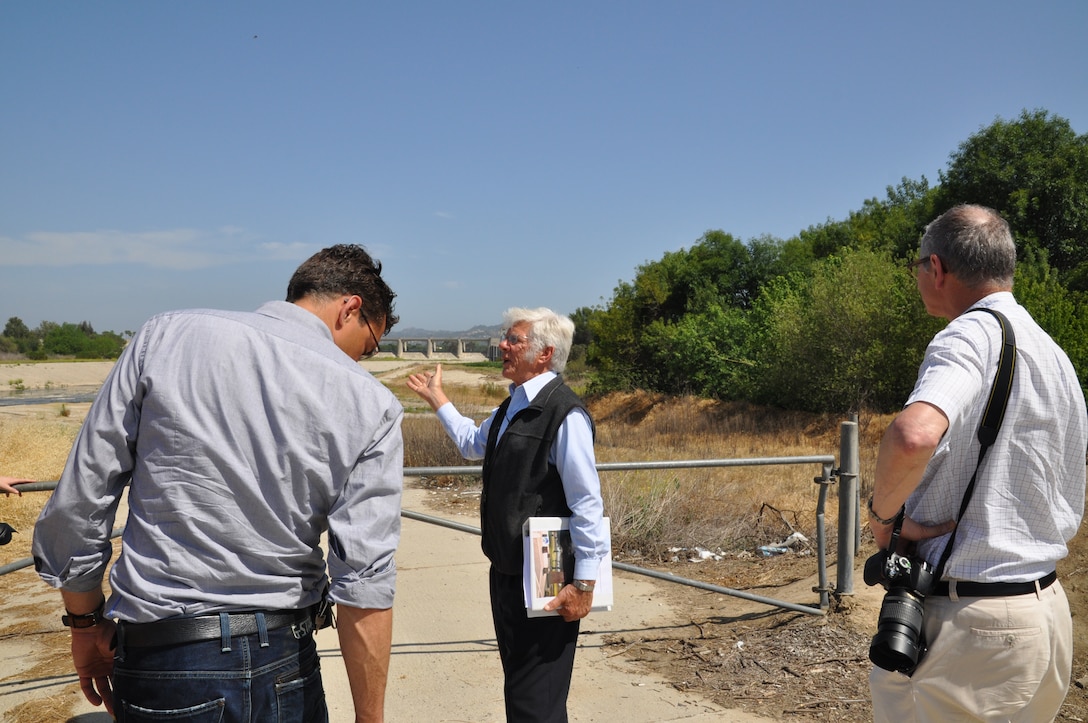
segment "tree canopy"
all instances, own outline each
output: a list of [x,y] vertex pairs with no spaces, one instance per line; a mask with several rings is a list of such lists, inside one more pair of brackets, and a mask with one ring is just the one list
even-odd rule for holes
[[111,331],[96,333],[88,320],[75,324],[44,321],[33,331],[18,317],[9,317],[0,339],[0,352],[24,354],[31,359],[45,359],[51,356],[84,358],[113,359],[118,357],[126,342],[122,336]]
[[1077,135],[1066,120],[1050,115],[1045,110],[1023,111],[1018,119],[1011,121],[998,120],[967,139],[952,156],[947,171],[941,174],[941,208],[948,208],[957,203],[970,202],[985,205],[1000,211],[1010,224],[1020,245],[1045,251],[1050,264],[1061,273],[1085,268],[1088,263],[1088,136]]
[[1070,356],[1085,387],[1088,376],[1088,140],[1072,131],[1068,122],[1044,111],[1023,112],[1017,120],[997,120],[960,144],[933,188],[925,177],[887,187],[884,198],[867,199],[844,220],[814,225],[785,240],[765,236],[743,242],[723,230],[709,230],[689,248],[670,252],[637,268],[633,281],[621,281],[605,306],[580,309],[575,319],[581,343],[588,343],[587,361],[597,371],[590,391],[636,388],[762,402],[795,409],[843,413],[863,409],[894,410],[911,390],[926,343],[944,322],[927,316],[905,262],[914,258],[927,222],[958,203],[977,203],[994,208],[1011,223],[1018,245],[1018,264],[1014,294]]

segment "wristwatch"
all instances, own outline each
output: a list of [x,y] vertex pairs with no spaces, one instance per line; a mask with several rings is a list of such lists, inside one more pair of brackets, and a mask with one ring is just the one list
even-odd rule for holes
[[595,588],[595,581],[575,580],[571,584],[578,590],[584,592],[593,592]]
[[61,620],[63,625],[68,627],[82,629],[96,626],[102,621],[106,619],[104,614],[105,599],[95,611],[85,614],[73,614],[66,610],[67,614],[62,616]]

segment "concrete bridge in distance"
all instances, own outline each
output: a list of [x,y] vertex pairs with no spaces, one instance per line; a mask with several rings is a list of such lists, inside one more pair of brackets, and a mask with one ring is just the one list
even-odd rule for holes
[[422,359],[455,359],[467,361],[486,361],[500,359],[499,338],[436,338],[404,337],[383,339],[380,343],[380,352],[373,358]]

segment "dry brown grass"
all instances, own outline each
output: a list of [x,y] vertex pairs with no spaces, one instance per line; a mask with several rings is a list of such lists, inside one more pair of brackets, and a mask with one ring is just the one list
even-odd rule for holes
[[67,694],[59,694],[46,698],[40,698],[15,706],[5,717],[5,723],[41,723],[45,721],[61,721],[68,720],[71,712],[72,706],[71,696]]
[[[56,480],[61,474],[69,451],[79,428],[78,421],[56,415],[6,419],[0,420],[0,474],[42,480]],[[0,520],[8,523],[17,530],[10,544],[0,547],[0,566],[29,556],[32,528],[47,497],[45,492],[28,492],[20,496],[0,496]]]
[[[602,473],[602,486],[608,512],[613,519],[615,549],[628,556],[662,557],[669,547],[695,547],[733,552],[779,542],[795,529],[815,541],[815,517],[819,490],[813,479],[822,472],[817,464],[702,468]],[[596,450],[599,463],[662,460],[733,459],[827,455],[839,456],[841,418],[765,409],[742,403],[673,397],[637,392],[606,395],[588,402],[598,430]],[[837,504],[833,493],[828,499],[826,529],[834,535]],[[862,479],[867,479],[873,463],[864,453],[876,448],[863,439]],[[882,419],[864,426],[883,429]]]
[[414,415],[405,417],[402,427],[405,440],[405,456],[404,463],[406,467],[461,466],[480,463],[465,460],[450,441],[437,419],[434,415]]
[[[60,475],[72,443],[79,429],[80,419],[55,413],[55,405],[42,405],[42,412],[27,417],[13,416],[0,419],[0,474],[42,480],[56,480]],[[10,600],[19,599],[29,591],[44,587],[31,572],[19,571],[2,580],[9,601],[5,606],[4,622],[0,626],[0,648],[6,640],[24,640],[31,635],[36,639],[32,664],[18,673],[18,680],[51,680],[72,673],[68,633],[44,622],[55,620],[61,609],[59,596],[52,598],[48,611],[35,604],[11,605]],[[11,524],[17,531],[8,545],[0,546],[0,566],[30,558],[33,525],[48,496],[47,492],[26,492],[21,496],[0,496],[0,520]],[[13,723],[36,723],[40,721],[68,720],[73,702],[71,685],[64,692],[53,695],[46,694],[6,711],[4,720]]]

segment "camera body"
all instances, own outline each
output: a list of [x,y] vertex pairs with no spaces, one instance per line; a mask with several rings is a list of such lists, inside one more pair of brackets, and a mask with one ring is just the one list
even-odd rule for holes
[[881,606],[876,632],[870,645],[869,659],[881,669],[911,674],[926,651],[923,623],[923,605],[925,597],[931,592],[936,581],[934,568],[924,559],[882,550],[869,558],[864,565],[864,582],[870,586],[881,584],[887,591]]

